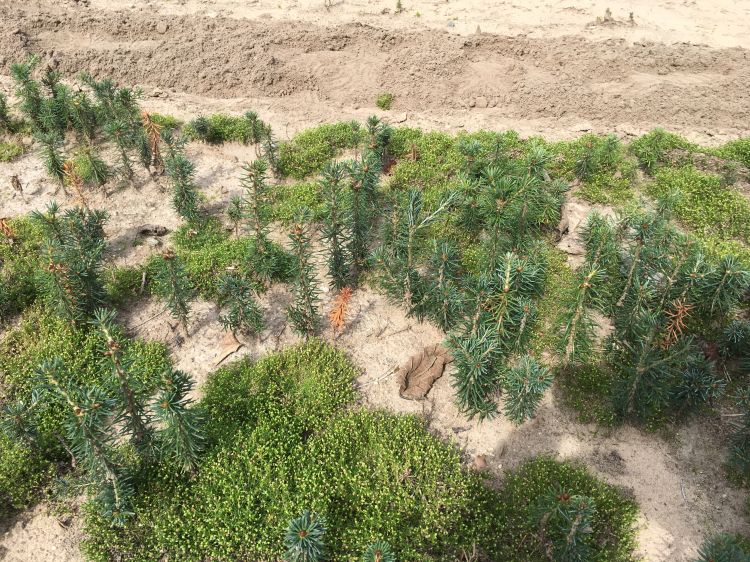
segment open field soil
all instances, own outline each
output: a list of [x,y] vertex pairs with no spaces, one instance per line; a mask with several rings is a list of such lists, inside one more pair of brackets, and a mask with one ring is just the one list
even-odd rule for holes
[[[556,268],[540,298],[538,326],[524,348],[556,375],[531,417],[518,425],[502,414],[489,419],[469,418],[456,402],[456,362],[450,363],[421,401],[401,398],[399,368],[424,349],[445,343],[447,333],[431,318],[420,319],[380,286],[376,270],[366,273],[349,301],[344,326],[335,330],[327,321],[340,293],[330,285],[326,259],[327,241],[318,215],[311,219],[311,276],[320,293],[322,324],[316,335],[344,353],[357,370],[355,402],[362,407],[420,416],[431,434],[455,446],[467,471],[486,473],[489,487],[501,490],[505,477],[537,456],[576,462],[638,504],[633,560],[692,562],[705,538],[720,533],[750,534],[747,489],[724,468],[738,407],[732,397],[747,385],[747,377],[727,376],[727,394],[700,406],[693,415],[662,413],[650,420],[619,419],[608,405],[597,411],[580,396],[552,341],[564,330],[557,317],[567,306],[563,291],[584,261],[585,218],[593,211],[615,218],[636,202],[652,210],[664,184],[692,173],[737,203],[713,214],[688,207],[678,205],[673,215],[681,234],[694,233],[717,260],[736,248],[750,264],[750,227],[739,224],[750,205],[750,149],[731,153],[732,141],[750,136],[750,7],[731,0],[698,1],[638,0],[610,5],[601,0],[486,2],[478,0],[405,0],[399,13],[395,1],[336,0],[326,9],[323,0],[28,0],[0,0],[0,89],[20,118],[20,103],[9,67],[35,53],[72,85],[80,72],[142,90],[141,109],[187,123],[198,117],[220,113],[238,116],[251,109],[271,128],[282,148],[299,133],[320,125],[354,120],[363,125],[371,114],[394,128],[446,133],[452,147],[465,132],[517,130],[517,154],[526,156],[529,137],[542,137],[551,155],[546,180],[564,183],[554,223],[541,228],[539,236]],[[193,377],[196,385],[188,396],[199,401],[214,371],[243,357],[254,361],[305,341],[293,328],[285,311],[296,300],[292,282],[273,278],[257,296],[264,323],[258,335],[232,334],[221,321],[225,303],[208,289],[192,299],[187,330],[175,321],[163,299],[153,291],[150,266],[181,236],[195,236],[173,205],[170,174],[149,173],[138,166],[128,186],[112,178],[101,187],[86,187],[83,199],[91,209],[107,209],[103,279],[115,285],[115,275],[129,271],[133,280],[125,298],[113,303],[126,337],[162,344],[174,366]],[[53,484],[44,484],[45,493],[0,522],[0,560],[11,562],[83,562],[78,543],[86,538],[82,493],[64,501],[51,500]],[[194,134],[181,150],[195,168],[194,180],[202,205],[227,239],[237,238],[225,211],[234,196],[242,196],[242,166],[263,154],[263,143],[204,142]],[[0,163],[0,218],[14,220],[45,208],[53,198],[66,210],[82,202],[66,183],[67,195],[42,164],[38,138],[27,128],[0,139],[17,144],[23,153]],[[379,188],[385,196],[417,186],[425,192],[425,207],[432,208],[467,168],[466,162],[436,162],[432,176],[418,166],[441,151],[410,137],[382,170]],[[605,173],[586,176],[571,153],[582,148],[572,141],[586,135],[616,135],[621,162]],[[657,127],[681,135],[654,166],[630,143]],[[290,253],[293,217],[277,196],[267,238]],[[275,193],[295,193],[301,184],[318,185],[322,164],[268,181]],[[595,353],[602,354],[614,323],[598,312],[592,313]],[[368,148],[364,141],[336,147],[325,160],[357,159]],[[0,344],[25,322],[24,309],[3,319],[0,297]],[[748,316],[746,291],[726,315]],[[715,328],[700,326],[696,338],[707,349]],[[0,405],[7,396],[5,368],[0,362]],[[375,106],[382,93],[394,96],[389,110]],[[100,150],[108,164],[119,157],[111,145]],[[692,197],[696,183],[684,181],[680,190]],[[235,266],[207,268],[215,278]],[[61,147],[68,152],[75,143],[71,132]],[[157,236],[144,225],[164,227]],[[494,394],[502,412],[506,399]]]

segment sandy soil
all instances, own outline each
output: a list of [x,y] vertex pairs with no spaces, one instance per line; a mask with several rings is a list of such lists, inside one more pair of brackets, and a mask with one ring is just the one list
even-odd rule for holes
[[[316,123],[380,114],[397,123],[442,130],[515,128],[524,134],[566,139],[586,131],[615,132],[626,138],[660,125],[710,145],[748,133],[750,63],[748,59],[750,8],[731,0],[700,1],[640,0],[612,5],[614,21],[596,22],[605,15],[608,2],[576,0],[490,3],[477,0],[404,0],[405,13],[394,14],[395,1],[340,0],[328,11],[321,1],[174,0],[115,2],[108,0],[0,0],[0,90],[10,92],[7,64],[29,52],[42,52],[67,73],[85,70],[144,87],[146,108],[185,117],[216,111],[256,110],[284,138]],[[705,534],[717,531],[750,531],[744,512],[745,492],[731,488],[716,471],[717,458],[723,457],[724,433],[717,419],[694,422],[665,439],[627,426],[610,431],[576,422],[551,391],[535,420],[517,428],[501,419],[483,423],[467,422],[454,406],[449,370],[422,403],[399,399],[393,368],[423,347],[443,340],[439,329],[404,318],[403,312],[369,290],[356,292],[348,327],[336,340],[363,370],[358,382],[365,404],[427,415],[434,430],[463,448],[468,462],[482,454],[496,475],[539,453],[582,460],[606,480],[629,489],[641,504],[640,539],[642,555],[649,561],[688,561]],[[172,330],[160,304],[146,298],[120,315],[135,336],[166,341],[178,366],[203,382],[227,349],[215,304],[196,302],[188,338]],[[139,225],[152,222],[174,229],[180,221],[164,200],[166,187],[141,176],[136,187],[89,194],[90,205],[111,210],[107,229],[113,263],[139,264],[161,248],[159,240],[133,245]],[[0,559],[16,562],[77,561],[78,528],[64,529],[39,506],[0,531]],[[11,216],[43,207],[55,194],[35,155],[28,154],[12,164],[0,164],[0,216]],[[209,203],[223,204],[238,190],[239,163],[254,156],[251,147],[208,147],[192,144],[188,150]],[[227,360],[246,354],[256,357],[297,341],[285,324],[283,310],[290,296],[280,285],[263,297],[267,330]],[[382,90],[396,94],[394,110],[383,114],[373,104]],[[11,174],[20,176],[25,192],[19,195],[8,186]],[[324,292],[324,313],[332,295]]]
[[[293,131],[316,121],[365,116],[373,111],[378,94],[387,90],[396,96],[391,116],[400,122],[442,128],[517,128],[523,133],[565,138],[589,130],[634,135],[660,125],[705,141],[733,138],[747,131],[750,97],[747,89],[750,67],[742,41],[727,38],[727,30],[750,23],[750,14],[730,1],[674,6],[672,1],[649,2],[650,34],[636,38],[633,26],[613,22],[588,26],[605,9],[597,2],[572,10],[569,2],[534,2],[533,10],[498,3],[486,14],[478,1],[423,2],[426,23],[415,17],[417,6],[407,3],[406,14],[379,14],[386,2],[341,2],[327,12],[319,2],[281,3],[282,8],[271,9],[272,2],[252,3],[224,0],[220,3],[172,2],[67,2],[0,0],[0,69],[27,51],[41,52],[57,61],[64,72],[88,71],[145,87],[147,93],[182,100],[184,95],[226,100],[230,109],[259,108],[273,110],[278,131]],[[454,10],[461,21],[490,21],[522,21],[526,35],[491,35],[492,24],[480,34],[462,35],[436,22],[450,17]],[[560,20],[560,35],[550,38],[545,29]],[[715,33],[711,18],[726,17],[721,33]],[[701,28],[700,40],[683,37],[691,28]],[[692,22],[688,27],[679,27],[675,13]],[[514,33],[520,30],[502,25],[496,31]],[[707,47],[705,37],[719,37]]]

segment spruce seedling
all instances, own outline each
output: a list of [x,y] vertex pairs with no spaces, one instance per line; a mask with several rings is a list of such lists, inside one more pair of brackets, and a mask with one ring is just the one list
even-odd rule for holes
[[40,272],[42,293],[49,306],[61,316],[77,324],[84,322],[104,303],[106,295],[100,275],[104,250],[106,246],[103,229],[108,214],[101,211],[90,211],[79,208],[68,209],[60,217],[58,205],[53,203],[48,206],[46,213],[32,212],[31,217],[43,230],[45,237],[41,254],[47,260]]
[[204,215],[200,208],[198,191],[194,181],[195,175],[195,169],[193,163],[183,154],[181,143],[175,139],[174,145],[170,147],[170,153],[165,162],[167,175],[169,176],[172,186],[172,204],[177,214],[188,223],[194,225],[201,221]]
[[271,194],[266,181],[268,165],[263,159],[258,159],[243,166],[243,173],[240,182],[245,192],[245,197],[243,203],[247,225],[247,229],[255,238],[259,252],[264,252],[268,245],[268,227],[270,220]]
[[250,123],[250,132],[251,130],[250,139],[254,145],[262,141],[267,132],[267,125],[261,120],[256,112],[252,111],[248,111],[244,114],[244,118]]
[[458,286],[460,261],[457,250],[449,243],[434,241],[429,264],[430,278],[428,282],[429,286],[421,305],[422,313],[432,318],[442,330],[447,331],[453,327],[460,318],[464,300]]
[[133,182],[134,174],[129,152],[136,144],[137,140],[132,129],[126,125],[123,121],[118,120],[107,123],[104,129],[107,136],[114,144],[117,150],[120,162],[120,172],[127,180]]
[[162,126],[153,121],[149,113],[145,111],[141,111],[141,122],[145,133],[144,140],[141,150],[142,161],[147,169],[153,168],[158,173],[162,173],[164,169],[164,163],[161,154],[160,147]]
[[252,285],[244,278],[236,274],[225,274],[218,280],[219,304],[227,311],[219,317],[221,323],[224,328],[232,331],[235,336],[239,333],[250,334],[256,334],[263,330],[263,316],[262,311],[255,298]]
[[155,292],[166,304],[172,315],[179,322],[187,334],[187,327],[190,310],[190,302],[195,296],[194,289],[181,260],[172,250],[167,250],[161,254],[162,259],[158,261],[158,265],[155,276]]
[[362,558],[362,562],[396,562],[396,556],[388,543],[381,540],[377,540],[369,546],[365,551]]
[[245,214],[244,206],[242,197],[238,195],[233,195],[230,199],[226,212],[227,216],[232,224],[234,235],[239,237],[239,226],[243,219]]
[[349,211],[346,215],[350,237],[348,250],[351,256],[353,269],[352,275],[353,281],[357,281],[360,273],[367,265],[371,235],[377,202],[377,191],[379,180],[380,164],[379,157],[369,150],[360,160],[356,160],[351,163],[349,169],[350,182]]
[[16,84],[16,95],[21,100],[20,109],[30,120],[34,128],[38,133],[42,133],[46,132],[42,126],[41,117],[43,101],[41,89],[39,83],[32,78],[32,72],[38,64],[40,60],[38,55],[31,55],[25,62],[12,64],[10,68],[11,76]]
[[310,261],[311,253],[310,236],[307,229],[305,216],[301,216],[293,226],[290,235],[292,250],[296,263],[294,271],[294,303],[286,310],[289,320],[296,331],[307,338],[315,333],[320,323],[317,308],[319,297],[313,266]]
[[4,94],[0,92],[0,129],[10,133],[14,132],[14,127],[10,117],[8,105],[7,98]]
[[279,149],[278,144],[274,137],[270,127],[266,127],[261,142],[261,149],[264,160],[267,162],[275,178],[281,178],[283,175],[279,153]]
[[271,277],[275,268],[274,257],[268,235],[270,219],[272,215],[272,206],[271,191],[266,181],[266,177],[268,166],[264,160],[258,159],[243,167],[244,174],[241,179],[241,183],[245,191],[245,196],[242,202],[247,229],[254,237],[253,251],[249,258],[252,273],[262,284],[267,285],[271,282]]
[[335,300],[332,308],[329,314],[329,321],[334,333],[334,337],[340,333],[345,324],[349,310],[350,302],[353,292],[350,287],[344,287],[339,292]]
[[516,365],[506,372],[502,383],[505,397],[504,413],[506,417],[516,424],[520,424],[533,417],[546,390],[551,386],[553,378],[549,370],[539,363],[531,356],[526,355],[521,358]]
[[132,372],[132,365],[127,363],[123,355],[122,342],[114,322],[116,314],[113,310],[99,309],[94,314],[93,324],[102,334],[104,342],[101,351],[105,367],[113,373],[119,392],[119,398],[123,411],[122,421],[126,432],[129,436],[138,451],[147,456],[151,450],[153,435],[149,425],[150,421],[142,397],[142,391],[138,388],[139,384]]
[[750,561],[750,554],[746,539],[735,535],[724,534],[720,534],[706,539],[698,551],[698,558],[693,562],[746,562]]
[[301,515],[290,522],[286,532],[284,542],[286,550],[285,555],[286,562],[322,562],[325,552],[324,536],[326,532],[325,519],[305,510]]
[[586,496],[574,495],[560,488],[552,490],[538,500],[533,515],[534,523],[538,525],[540,549],[545,554],[547,558],[556,562],[584,562],[590,559],[592,552],[592,541],[593,537],[592,522],[596,512],[593,500]]
[[115,449],[116,444],[112,424],[117,412],[117,401],[100,387],[83,387],[76,385],[68,385],[63,377],[64,367],[60,360],[52,360],[42,364],[37,371],[37,376],[44,382],[47,389],[61,397],[67,408],[66,428],[69,440],[78,465],[84,470],[87,477],[99,490],[97,501],[103,515],[112,521],[113,526],[123,526],[133,514],[132,509],[133,490],[126,470],[119,461]]
[[476,416],[481,420],[494,417],[497,412],[497,407],[491,396],[500,389],[500,374],[497,369],[501,353],[496,331],[487,326],[481,326],[475,332],[449,338],[447,342],[452,354],[456,368],[453,380],[453,386],[456,391],[459,408],[471,419]]
[[410,190],[404,202],[397,206],[390,221],[385,222],[383,234],[384,241],[375,253],[375,261],[380,265],[379,284],[390,297],[403,303],[409,314],[419,314],[418,306],[424,295],[424,286],[423,281],[417,269],[416,247],[428,227],[440,218],[451,206],[455,198],[454,193],[445,198],[436,209],[429,213],[424,213],[422,194],[416,190]]
[[39,133],[35,136],[40,144],[41,157],[47,172],[53,180],[57,181],[64,190],[65,176],[63,168],[65,158],[61,151],[62,143],[58,137],[53,134]]
[[194,473],[197,468],[199,458],[205,447],[204,420],[199,411],[193,407],[193,400],[188,397],[194,386],[193,380],[184,372],[169,368],[163,377],[161,388],[152,405],[152,412],[159,423],[156,435],[156,442],[161,458],[177,465],[183,473]]
[[69,120],[79,139],[83,139],[90,143],[95,139],[97,130],[97,119],[96,112],[87,95],[83,91],[73,95],[70,101],[69,108]]
[[351,235],[347,226],[346,213],[347,215],[346,204],[344,200],[345,188],[343,184],[345,175],[345,167],[342,163],[332,162],[324,167],[321,185],[321,190],[325,204],[324,225],[321,236],[326,243],[326,250],[328,273],[333,287],[340,290],[347,286],[351,282],[352,260],[348,248]]

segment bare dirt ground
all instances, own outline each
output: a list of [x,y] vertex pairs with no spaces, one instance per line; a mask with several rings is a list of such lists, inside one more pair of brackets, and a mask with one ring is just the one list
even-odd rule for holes
[[[748,133],[750,108],[749,8],[731,0],[699,1],[640,0],[612,5],[612,20],[602,21],[608,4],[602,1],[483,2],[479,0],[404,0],[405,13],[395,14],[395,1],[342,0],[326,11],[322,1],[88,0],[0,0],[0,90],[11,91],[6,65],[30,52],[41,52],[67,74],[84,70],[145,88],[145,108],[184,117],[217,111],[238,112],[254,108],[283,138],[317,123],[381,114],[396,123],[443,130],[515,128],[523,134],[567,139],[585,131],[616,132],[624,138],[660,125],[710,145]],[[689,561],[705,535],[717,531],[750,531],[744,512],[746,492],[731,488],[717,469],[717,458],[723,458],[723,432],[716,419],[692,423],[667,438],[626,427],[607,430],[576,422],[551,391],[535,419],[517,428],[501,419],[483,423],[467,422],[454,406],[449,369],[422,403],[400,399],[393,369],[415,352],[444,339],[438,328],[411,320],[381,296],[365,289],[356,292],[347,328],[336,341],[363,370],[357,382],[366,405],[426,415],[434,431],[461,446],[469,463],[477,455],[485,455],[490,470],[498,476],[534,454],[581,460],[608,481],[631,490],[641,507],[639,542],[645,561]],[[214,304],[197,302],[187,338],[172,330],[160,304],[146,298],[120,314],[134,336],[166,341],[179,368],[192,373],[201,384],[229,348]],[[109,208],[112,217],[107,228],[114,263],[140,263],[160,246],[133,245],[138,226],[149,222],[175,228],[180,222],[165,200],[165,187],[143,176],[138,187],[90,195],[90,205]],[[0,559],[16,562],[80,561],[75,545],[81,530],[63,528],[39,506],[0,532]],[[36,156],[30,153],[13,163],[0,165],[0,217],[42,208],[54,195],[54,185],[47,179]],[[192,145],[188,149],[204,193],[210,203],[225,203],[238,189],[239,162],[255,157],[252,147]],[[297,341],[285,324],[283,312],[290,296],[280,285],[264,296],[267,330],[226,360],[248,354],[255,357]],[[374,99],[385,90],[397,96],[392,112],[377,111]],[[8,186],[11,174],[20,176],[25,192],[19,195]],[[324,292],[324,313],[331,297]]]
[[[407,11],[395,15],[395,1],[372,2],[339,0],[328,12],[322,1],[281,2],[113,1],[0,0],[0,68],[29,51],[40,52],[58,61],[63,72],[87,71],[145,87],[147,93],[169,98],[167,105],[218,103],[237,110],[250,106],[268,110],[278,131],[292,131],[319,121],[363,117],[373,111],[377,95],[385,90],[396,95],[392,117],[405,123],[446,129],[517,128],[523,133],[567,138],[586,130],[633,135],[660,125],[703,141],[731,138],[747,131],[750,96],[746,87],[750,71],[743,30],[750,24],[748,8],[730,0],[694,2],[633,1],[631,10],[616,5],[612,20],[596,24],[596,17],[605,17],[605,2],[482,2],[475,0],[404,2]],[[634,11],[634,25],[627,22],[629,11]]]

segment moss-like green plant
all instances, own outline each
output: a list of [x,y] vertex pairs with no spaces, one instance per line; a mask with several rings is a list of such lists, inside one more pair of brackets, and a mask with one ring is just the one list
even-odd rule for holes
[[291,224],[299,214],[301,209],[309,209],[311,220],[322,220],[324,213],[324,205],[319,182],[314,181],[288,184],[280,184],[273,186],[273,195],[272,218],[286,225]]
[[679,192],[680,196],[677,201],[674,211],[676,218],[699,234],[712,234],[727,238],[739,238],[750,245],[750,202],[740,193],[732,187],[724,186],[719,176],[700,172],[689,166],[681,168],[663,168],[656,173],[654,182],[648,185],[648,192],[655,197],[663,197],[673,191]]
[[156,113],[151,113],[150,117],[153,122],[157,124],[164,130],[174,129],[178,129],[183,126],[183,121],[171,115],[168,115]]
[[344,122],[331,125],[327,124],[300,132],[288,142],[279,146],[280,170],[285,175],[297,179],[302,179],[321,170],[324,164],[334,157],[342,150],[348,148],[354,148],[360,142],[360,125],[355,122]]
[[596,423],[603,426],[611,426],[615,424],[617,416],[612,404],[611,398],[613,390],[614,374],[605,366],[585,364],[570,367],[557,374],[556,380],[559,381],[563,396],[564,403],[575,411],[581,423]]
[[40,497],[41,488],[51,477],[53,473],[53,465],[39,453],[26,444],[16,439],[11,438],[4,432],[0,430],[0,521],[31,504]]
[[245,359],[210,376],[203,402],[213,444],[193,479],[176,479],[171,475],[153,474],[141,488],[136,503],[138,520],[121,532],[113,532],[103,519],[93,514],[88,517],[88,540],[83,549],[93,561],[119,556],[141,561],[164,555],[187,562],[205,559],[277,559],[284,551],[284,534],[289,521],[307,510],[330,521],[325,533],[326,555],[330,560],[356,560],[378,537],[387,536],[392,549],[403,560],[439,559],[454,560],[475,547],[493,560],[498,537],[505,537],[502,518],[498,516],[500,496],[483,486],[478,476],[462,470],[459,451],[431,436],[417,417],[399,417],[388,413],[346,408],[355,398],[352,382],[358,370],[338,351],[316,340],[265,358],[254,365]]
[[386,111],[391,109],[392,104],[394,100],[393,94],[388,92],[384,92],[379,95],[376,102],[377,107],[381,109]]
[[24,148],[21,144],[11,141],[6,142],[0,142],[0,162],[10,162],[18,157],[23,154]]
[[183,132],[189,140],[200,140],[209,144],[222,144],[226,142],[235,142],[246,144],[260,142],[268,126],[259,119],[257,113],[249,111],[242,116],[232,116],[220,113],[199,117],[185,125]]
[[[207,220],[198,231],[186,225],[175,232],[172,236],[176,251],[184,262],[188,276],[199,294],[208,299],[218,299],[218,279],[217,272],[235,272],[245,278],[253,280],[254,290],[263,291],[264,285],[259,281],[258,273],[261,269],[267,273],[271,281],[285,281],[289,279],[289,273],[293,268],[293,258],[280,245],[268,242],[262,254],[258,250],[257,242],[254,237],[246,236],[230,238],[217,220]],[[151,263],[147,269],[149,275],[153,273],[156,263]]]

